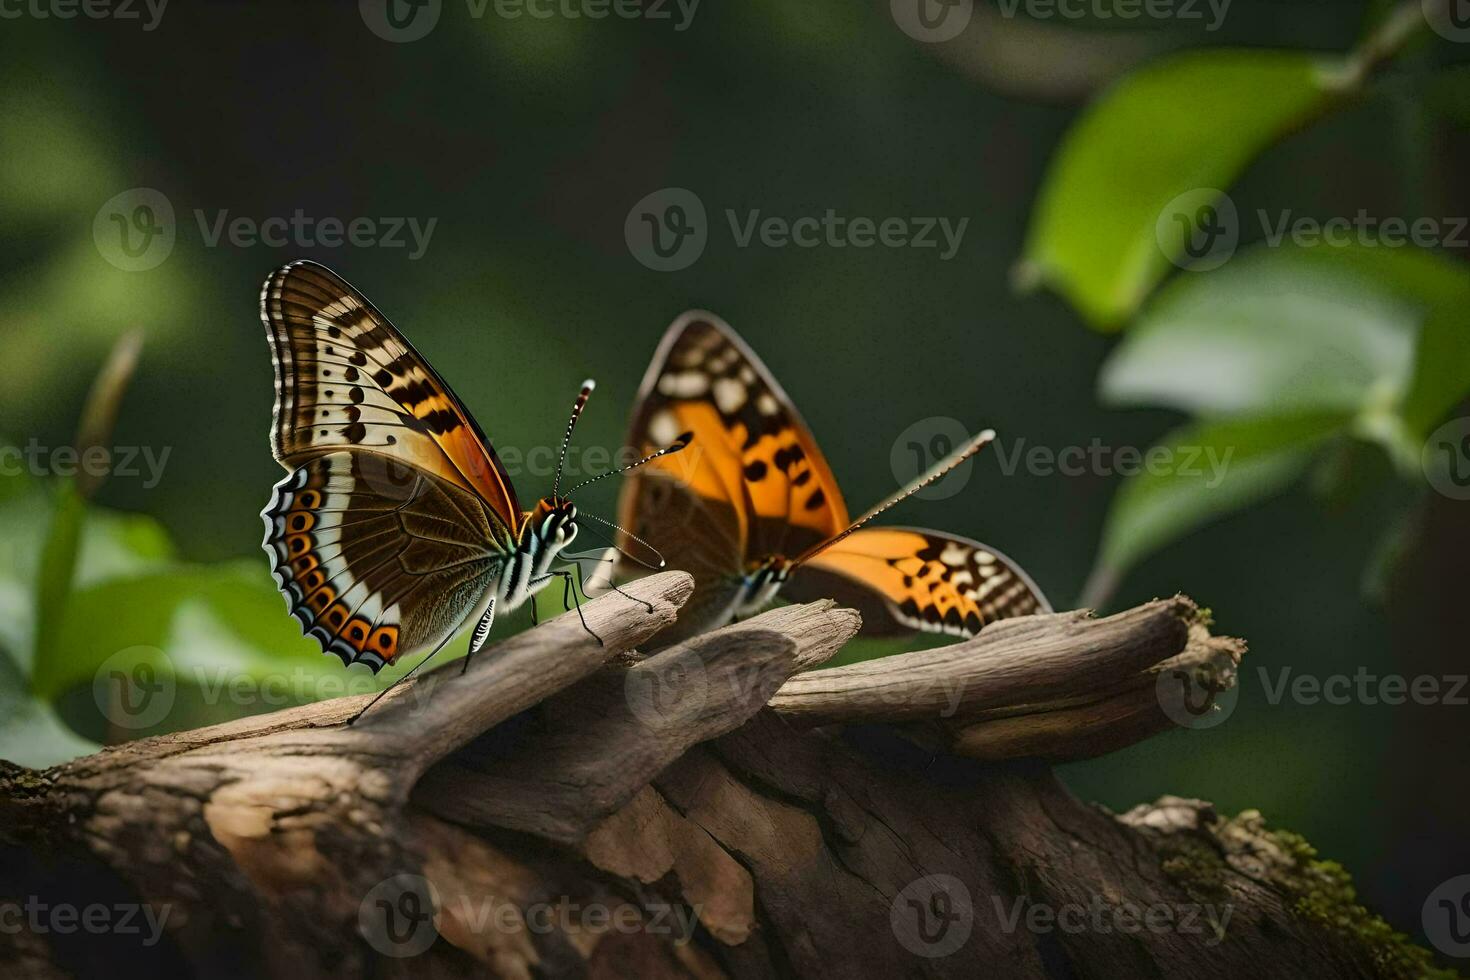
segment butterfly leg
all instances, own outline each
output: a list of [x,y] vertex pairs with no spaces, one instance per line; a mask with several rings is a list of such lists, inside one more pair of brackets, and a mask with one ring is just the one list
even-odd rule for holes
[[379,693],[346,723],[349,727],[354,724],[371,708],[399,684],[411,677],[438,653],[458,631],[457,627],[447,636],[427,655],[412,668]]
[[[536,598],[534,592],[529,598],[527,602],[533,627],[539,624],[539,616],[537,611]],[[528,581],[528,587],[532,589],[554,577],[554,573],[548,573],[543,575],[532,578]]]
[[573,586],[574,581],[571,572],[563,570],[549,573],[562,578],[564,582],[564,605],[567,605],[568,596],[576,608],[584,630],[596,640],[600,647],[604,645],[602,638],[588,626],[582,611],[577,591]]
[[462,665],[461,676],[466,672],[473,656],[484,646],[495,618],[495,599],[493,595],[489,597],[487,608],[473,632],[467,652]]
[[[596,558],[591,556],[597,552],[578,554],[566,554],[565,557],[569,558],[578,568],[580,574],[582,570],[581,563],[585,561],[600,564],[616,565],[616,558]],[[653,604],[645,600],[638,599],[623,590],[613,579],[613,569],[608,569],[606,582],[611,590],[632,601],[643,603],[649,613],[655,612]],[[585,591],[585,580],[579,573],[579,584],[582,589],[582,595],[590,601],[592,597]]]

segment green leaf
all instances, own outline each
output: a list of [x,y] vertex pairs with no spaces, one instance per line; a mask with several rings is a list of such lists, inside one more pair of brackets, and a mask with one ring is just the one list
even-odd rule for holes
[[58,718],[48,705],[28,695],[25,675],[10,658],[0,652],[0,758],[17,764],[34,768],[48,767],[97,750],[98,744],[78,736]]
[[1421,253],[1408,253],[1418,255],[1423,262],[1397,264],[1394,271],[1415,274],[1405,279],[1404,288],[1412,288],[1424,312],[1413,374],[1400,412],[1409,429],[1421,437],[1427,436],[1446,413],[1470,392],[1470,271],[1463,263]]
[[1165,222],[1163,240],[1156,230],[1168,205],[1182,194],[1227,187],[1263,149],[1328,106],[1337,95],[1320,60],[1305,53],[1216,49],[1188,52],[1161,59],[1126,77],[1101,97],[1068,133],[1049,170],[1034,213],[1018,277],[1025,283],[1049,286],[1063,294],[1098,330],[1116,330],[1138,307],[1170,268],[1171,256],[1181,254],[1183,232]]
[[1419,328],[1411,374],[1397,406],[1403,419],[1421,440],[1450,409],[1470,391],[1470,269],[1460,260],[1411,246],[1354,245],[1347,247],[1320,247],[1298,251],[1302,261],[1314,263],[1317,269],[1355,276],[1414,313]]
[[1285,417],[1244,418],[1194,424],[1179,428],[1146,453],[1169,459],[1169,464],[1128,478],[1114,498],[1104,528],[1099,564],[1093,578],[1116,578],[1146,556],[1206,524],[1284,490],[1301,475],[1324,440],[1346,429],[1352,417],[1343,413],[1315,412]]
[[71,688],[91,683],[99,668],[116,653],[138,647],[157,648],[175,665],[203,664],[212,668],[223,663],[255,680],[283,670],[342,671],[338,660],[323,655],[313,640],[302,637],[295,621],[286,615],[281,599],[260,562],[240,561],[201,566],[179,565],[131,577],[110,579],[74,592],[60,633],[46,641],[42,654],[48,670],[38,672],[33,686],[39,695],[52,700]]
[[1415,348],[1423,316],[1419,305],[1397,293],[1369,268],[1392,264],[1364,254],[1365,261],[1344,261],[1344,249],[1261,248],[1252,249],[1210,273],[1180,277],[1167,285],[1141,316],[1104,365],[1099,378],[1101,399],[1112,405],[1165,405],[1200,414],[1283,414],[1292,410],[1333,409],[1354,414],[1370,403],[1396,405],[1402,400],[1413,370]]
[[83,526],[86,518],[86,502],[70,480],[61,484],[56,494],[47,533],[41,549],[39,569],[36,582],[35,630],[32,647],[31,675],[33,687],[43,683],[51,665],[34,660],[34,651],[42,649],[44,639],[61,630],[72,585]]
[[49,648],[48,639],[62,629],[59,619],[68,597],[55,591],[63,588],[64,561],[68,552],[74,557],[65,588],[76,590],[115,578],[139,575],[174,563],[174,550],[163,527],[150,517],[90,507],[83,516],[78,510],[80,503],[71,484],[64,484],[52,501],[40,488],[0,503],[0,550],[12,559],[0,564],[0,640],[25,673],[41,675],[31,683],[44,685],[55,666],[49,657],[35,664],[32,650]]
[[1355,413],[1353,435],[1382,446],[1404,475],[1418,474],[1421,442],[1444,415],[1470,391],[1470,269],[1434,253],[1415,248],[1356,244],[1342,247],[1255,247],[1208,274],[1182,277],[1164,288],[1106,363],[1100,375],[1100,397],[1114,405],[1160,404],[1206,415],[1278,415],[1318,409]]

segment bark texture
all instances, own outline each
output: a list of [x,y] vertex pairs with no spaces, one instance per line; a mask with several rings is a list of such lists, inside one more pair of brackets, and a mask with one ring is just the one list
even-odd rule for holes
[[1224,821],[1202,802],[1169,799],[1117,816],[1071,797],[1044,761],[1096,755],[1170,727],[1180,715],[1160,677],[1176,675],[1191,714],[1232,683],[1242,644],[1210,636],[1193,603],[1177,596],[1098,621],[1073,612],[993,625],[971,642],[848,667],[821,667],[861,625],[856,614],[828,602],[786,607],[643,657],[637,649],[672,621],[692,586],[686,575],[653,575],[584,606],[600,647],[571,613],[492,647],[461,676],[457,663],[406,684],[349,727],[365,698],[347,698],[124,745],[41,772],[0,764],[0,905],[141,907],[160,931],[0,930],[6,976],[823,977],[1411,976],[1428,961],[1418,949],[1370,940],[1373,924],[1299,840],[1267,831],[1257,814]]

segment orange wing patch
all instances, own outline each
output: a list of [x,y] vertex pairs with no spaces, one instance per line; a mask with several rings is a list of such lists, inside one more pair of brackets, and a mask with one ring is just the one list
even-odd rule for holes
[[737,512],[747,563],[772,554],[794,554],[841,531],[848,523],[847,511],[835,479],[804,421],[763,363],[722,321],[710,314],[694,312],[680,317],[666,334],[643,381],[632,427],[632,442],[644,453],[668,444],[685,431],[694,434],[690,449],[650,464],[650,469],[681,481],[700,496],[729,503]]
[[1031,579],[1003,554],[978,542],[934,531],[896,528],[863,528],[811,558],[794,576],[791,592],[800,592],[799,579],[809,571],[825,575],[828,586],[843,582],[879,594],[896,622],[911,629],[969,637],[994,620],[1051,611],[1050,604]]

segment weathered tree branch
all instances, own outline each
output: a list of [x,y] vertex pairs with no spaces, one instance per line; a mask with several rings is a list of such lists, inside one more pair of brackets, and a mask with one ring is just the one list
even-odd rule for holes
[[[407,683],[350,729],[342,725],[364,702],[353,697],[116,747],[40,773],[0,763],[0,902],[84,902],[71,884],[173,913],[155,946],[119,934],[82,944],[53,933],[0,934],[11,976],[168,974],[268,976],[977,976],[1406,976],[1425,966],[1422,951],[1374,946],[1341,925],[1365,914],[1321,887],[1324,874],[1294,837],[1269,833],[1255,815],[1221,822],[1205,804],[1170,799],[1117,817],[1072,799],[1036,758],[1072,758],[1138,740],[1170,723],[1157,677],[1173,669],[1208,675],[1206,690],[1228,688],[1243,646],[1210,636],[1191,602],[1176,597],[1099,621],[1069,613],[993,625],[968,643],[851,666],[818,670],[858,628],[857,616],[828,602],[786,607],[643,657],[635,649],[670,622],[691,588],[687,576],[666,572],[583,607],[600,647],[572,613],[485,650],[462,677],[457,664]],[[1131,907],[1169,916],[1166,929],[1101,929],[1087,915],[1114,921]]]

